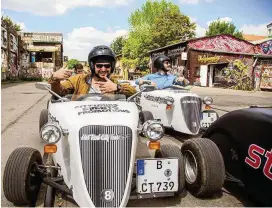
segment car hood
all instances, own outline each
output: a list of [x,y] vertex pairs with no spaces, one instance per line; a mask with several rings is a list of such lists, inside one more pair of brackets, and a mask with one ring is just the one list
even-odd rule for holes
[[80,128],[84,126],[91,125],[124,125],[132,127],[137,127],[139,119],[137,105],[136,107],[135,103],[122,101],[70,101],[72,102],[56,103],[51,105],[49,111],[49,120],[54,121],[60,124],[62,128],[70,129],[75,127]]

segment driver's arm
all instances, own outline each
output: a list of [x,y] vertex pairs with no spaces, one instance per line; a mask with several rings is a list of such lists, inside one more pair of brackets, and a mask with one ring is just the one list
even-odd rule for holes
[[[129,97],[133,95],[137,92],[136,88],[130,85],[131,84],[123,83],[125,84],[120,84],[120,91],[118,91],[118,94],[122,94],[126,96],[127,97]],[[118,81],[116,80],[112,80],[112,82],[115,82],[113,83],[118,84]]]
[[56,93],[61,96],[64,96],[68,94],[73,94],[75,87],[76,84],[78,79],[78,75],[74,76],[73,76],[64,81],[61,82],[59,79],[56,79],[52,77],[49,79],[48,83],[51,84],[51,89]]
[[178,77],[174,80],[173,85],[188,86],[190,84],[189,80],[188,80],[184,77]]
[[137,79],[135,82],[136,85],[141,85],[142,83],[142,81],[146,80],[150,80],[150,74],[146,75],[142,77]]

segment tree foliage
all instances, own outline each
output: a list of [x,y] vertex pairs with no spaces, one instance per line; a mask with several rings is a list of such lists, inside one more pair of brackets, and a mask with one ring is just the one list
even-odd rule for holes
[[2,15],[1,20],[5,22],[8,27],[12,27],[13,28],[17,31],[21,31],[21,28],[19,24],[13,22],[11,18],[7,16],[3,16]]
[[243,34],[242,32],[237,30],[236,27],[233,22],[222,21],[218,19],[218,20],[211,22],[208,29],[206,32],[206,36],[210,36],[222,34],[227,34],[232,35],[238,38],[243,39]]
[[147,67],[149,62],[149,51],[156,48],[165,46],[169,44],[189,38],[195,37],[194,29],[195,31],[195,24],[190,22],[189,18],[181,13],[178,6],[171,2],[164,0],[147,0],[140,9],[138,9],[131,14],[129,18],[129,22],[130,28],[127,40],[126,40],[122,50],[122,53],[125,58],[123,58],[123,63],[129,67],[133,68],[136,64],[136,66],[142,65]]
[[176,43],[185,40],[195,37],[195,31],[196,27],[195,23],[191,23],[189,17],[182,14],[181,14],[179,10],[166,10],[166,11],[156,18],[155,17],[154,26],[152,32],[152,39],[154,48],[158,47],[162,47],[167,45]]
[[67,68],[69,69],[73,69],[76,67],[74,66],[80,63],[77,59],[72,59],[68,61],[67,64]]
[[118,37],[112,42],[110,46],[113,50],[115,53],[116,54],[118,55],[122,53],[122,50],[126,41],[126,40],[125,36],[120,36]]

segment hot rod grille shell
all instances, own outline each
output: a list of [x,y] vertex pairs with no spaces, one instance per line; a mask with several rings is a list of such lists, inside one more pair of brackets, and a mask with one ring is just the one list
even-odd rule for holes
[[197,133],[200,127],[201,113],[201,109],[202,105],[201,98],[191,96],[187,96],[180,99],[181,107],[182,111],[184,115],[184,119],[188,129],[193,133]]
[[[91,126],[86,126],[80,129],[79,134],[79,140],[81,155],[82,165],[86,186],[91,199],[96,207],[119,207],[123,197],[127,182],[131,156],[132,142],[132,131],[129,127],[123,126],[109,126],[93,125]],[[118,140],[111,140],[107,141],[103,140],[81,140],[82,135],[91,135],[89,134],[100,135],[98,134],[117,135],[121,135],[126,137]],[[102,199],[102,191],[108,188],[114,192],[114,197],[112,201],[106,202]]]

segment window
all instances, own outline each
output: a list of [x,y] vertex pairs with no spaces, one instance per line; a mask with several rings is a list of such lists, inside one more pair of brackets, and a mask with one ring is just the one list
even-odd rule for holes
[[177,66],[178,64],[178,58],[173,58],[172,61],[172,66]]
[[194,76],[195,76],[199,77],[200,75],[200,67],[195,67],[195,72]]

